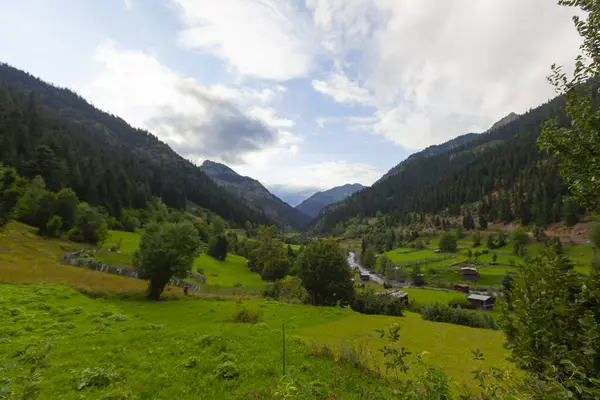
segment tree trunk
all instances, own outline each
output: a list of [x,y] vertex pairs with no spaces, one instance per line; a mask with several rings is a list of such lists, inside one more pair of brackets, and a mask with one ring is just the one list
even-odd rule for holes
[[152,279],[149,283],[148,290],[148,297],[150,300],[154,300],[156,301],[160,300],[161,295],[166,285],[166,282],[162,281],[152,281]]

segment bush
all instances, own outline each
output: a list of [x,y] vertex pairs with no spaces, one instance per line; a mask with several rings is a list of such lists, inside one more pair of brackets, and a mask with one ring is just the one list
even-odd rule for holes
[[453,308],[448,305],[444,305],[439,303],[433,303],[422,307],[421,312],[422,318],[426,320],[438,322],[444,322],[478,328],[497,329],[497,325],[493,317],[478,311],[459,308]]
[[236,364],[232,361],[225,361],[225,362],[218,364],[215,368],[213,372],[216,377],[224,379],[231,379],[236,378],[239,374],[239,369]]
[[114,371],[114,367],[108,366],[104,367],[87,368],[82,371],[81,372],[77,389],[80,390],[91,387],[107,387],[113,382],[119,379],[119,375]]
[[457,240],[455,236],[451,233],[449,232],[445,232],[440,239],[439,244],[440,249],[445,252],[452,252],[456,251],[457,247]]
[[268,283],[263,291],[263,297],[269,297],[276,300],[284,300],[289,301],[298,300],[304,303],[308,303],[310,299],[308,293],[304,287],[303,287],[301,279],[295,276],[287,276],[283,279],[275,282]]
[[63,224],[61,216],[53,215],[46,224],[45,230],[44,232],[44,236],[51,237],[59,237],[60,235],[60,231]]
[[471,302],[466,298],[453,298],[455,299],[451,299],[448,303],[448,306],[452,308],[470,309],[474,308]]
[[350,304],[352,310],[366,314],[373,314],[397,316],[402,316],[406,305],[403,299],[386,295],[377,295],[371,290],[364,290],[356,293]]
[[259,322],[261,318],[261,313],[243,306],[238,308],[230,318],[228,322],[243,323],[248,323],[255,324]]

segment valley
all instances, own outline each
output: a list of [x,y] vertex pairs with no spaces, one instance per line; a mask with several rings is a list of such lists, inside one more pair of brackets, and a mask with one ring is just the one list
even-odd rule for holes
[[[68,19],[43,3],[0,5],[7,22],[2,25],[0,72],[0,400],[98,399],[103,400],[221,399],[352,400],[596,400],[600,398],[600,58],[600,1],[559,1],[562,10],[577,10],[572,20],[546,4],[488,3],[466,9],[463,5],[365,1],[232,1],[221,3],[175,0],[167,4],[132,1],[69,5]],[[576,50],[574,69],[553,65],[547,79],[556,93],[538,83],[549,59],[571,59]],[[567,22],[574,37],[563,42]],[[23,61],[22,70],[6,62]]]

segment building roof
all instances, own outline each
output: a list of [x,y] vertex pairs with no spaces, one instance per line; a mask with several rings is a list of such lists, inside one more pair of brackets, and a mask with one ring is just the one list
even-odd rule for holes
[[468,296],[467,299],[472,300],[486,301],[492,298],[490,297],[492,296],[473,294],[472,294]]

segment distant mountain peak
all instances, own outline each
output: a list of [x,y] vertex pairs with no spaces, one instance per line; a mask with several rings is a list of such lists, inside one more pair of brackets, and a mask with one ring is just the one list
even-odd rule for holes
[[247,201],[255,207],[264,211],[266,215],[275,220],[283,225],[288,225],[298,229],[302,229],[309,223],[309,217],[280,199],[274,195],[257,180],[250,177],[242,176],[226,165],[209,160],[205,160],[201,166],[202,171],[219,186],[227,190],[234,195]]
[[317,192],[295,207],[305,214],[311,217],[316,217],[322,209],[330,205],[344,200],[353,194],[365,188],[366,187],[358,183],[354,183],[335,187],[324,191]]
[[226,165],[221,163],[215,162],[210,160],[206,160],[202,163],[201,168],[206,171],[210,170],[216,173],[238,175],[235,171]]
[[489,132],[496,129],[501,127],[519,118],[519,115],[513,112],[512,112],[507,115],[493,124],[486,132]]

